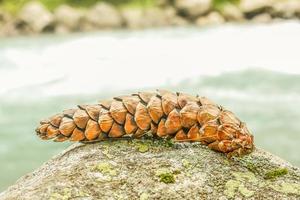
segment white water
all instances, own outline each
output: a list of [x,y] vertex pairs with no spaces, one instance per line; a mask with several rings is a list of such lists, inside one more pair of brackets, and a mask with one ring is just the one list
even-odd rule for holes
[[31,97],[45,95],[92,94],[106,89],[115,90],[145,87],[153,87],[165,84],[170,84],[202,75],[216,75],[228,71],[250,68],[262,68],[283,72],[300,74],[299,57],[300,37],[300,22],[293,21],[265,25],[230,25],[208,29],[186,28],[142,31],[128,32],[106,32],[74,36],[70,39],[58,37],[54,38],[34,38],[17,40],[0,45],[0,95],[11,95],[19,97],[29,92]]

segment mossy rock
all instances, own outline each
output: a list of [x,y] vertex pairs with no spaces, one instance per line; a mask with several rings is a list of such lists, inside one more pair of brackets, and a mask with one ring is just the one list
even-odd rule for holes
[[239,158],[229,159],[223,154],[209,150],[206,146],[196,143],[177,143],[170,145],[169,141],[153,140],[136,140],[132,141],[124,141],[102,142],[94,144],[75,144],[43,165],[35,171],[23,177],[1,194],[0,199],[92,199],[214,199],[300,199],[300,170],[279,158],[260,149],[256,149],[252,154]]

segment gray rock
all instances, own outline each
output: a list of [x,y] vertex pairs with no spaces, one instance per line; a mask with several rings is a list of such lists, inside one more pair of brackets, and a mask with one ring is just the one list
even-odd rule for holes
[[0,10],[0,23],[4,23],[10,21],[12,17],[9,13],[1,9]]
[[300,17],[300,1],[298,0],[287,0],[285,1],[279,1],[273,4],[272,7],[273,11],[273,15],[277,17],[288,18]]
[[244,16],[240,9],[235,5],[231,4],[227,4],[223,6],[220,12],[221,12],[221,13],[224,17],[226,20],[231,21],[242,21],[244,20]]
[[0,200],[21,199],[53,199],[171,199],[290,199],[300,199],[300,170],[277,157],[260,149],[256,149],[249,155],[240,158],[228,159],[223,154],[211,151],[205,145],[187,143],[175,144],[158,140],[143,140],[123,141],[119,141],[90,144],[75,144],[67,150],[50,160],[35,171],[23,177],[0,195]]
[[265,10],[267,8],[271,8],[275,0],[241,0],[239,6],[242,11],[246,13],[259,12]]
[[5,11],[0,9],[0,37],[7,36],[14,36],[18,34],[18,33],[15,27],[15,23],[13,18],[9,13]]
[[213,25],[217,25],[221,24],[225,22],[225,20],[223,16],[217,12],[212,12],[210,13],[206,16],[199,17],[195,22],[196,25],[201,26]]
[[124,21],[126,27],[132,29],[137,29],[145,27],[145,23],[144,14],[143,10],[139,9],[125,9],[121,11]]
[[55,9],[54,13],[56,25],[56,32],[66,32],[75,31],[79,30],[80,24],[82,19],[84,15],[83,11],[82,11],[66,5],[62,5]]
[[170,7],[165,7],[164,10],[165,15],[169,25],[178,26],[185,26],[189,24],[190,23],[187,19],[177,15],[177,12],[174,7],[168,6]]
[[190,21],[189,21],[185,18],[178,16],[176,16],[172,19],[171,24],[171,25],[176,26],[186,26],[190,24]]
[[144,10],[138,9],[124,9],[122,12],[126,27],[132,29],[136,29],[154,27],[166,26],[175,25],[186,25],[188,22],[184,19],[181,17],[176,15],[176,10],[172,7],[166,7],[162,9],[160,8],[149,8]]
[[253,18],[252,19],[253,22],[258,23],[268,23],[272,22],[272,18],[270,14],[266,13],[262,13],[264,14],[260,14],[256,16]]
[[173,25],[173,22],[176,18],[176,11],[175,9],[171,7],[168,7],[163,9],[153,8],[146,9],[144,12],[144,16],[145,22],[147,27],[153,27],[164,26]]
[[156,3],[159,7],[167,7],[173,4],[172,0],[157,0]]
[[9,37],[11,36],[15,36],[19,35],[19,33],[17,29],[16,28],[14,23],[7,23],[1,24],[0,22],[0,37],[9,36]]
[[212,0],[175,0],[175,7],[180,11],[178,12],[182,12],[190,17],[194,18],[205,14],[212,8]]
[[51,26],[54,20],[53,14],[46,9],[42,4],[36,1],[33,1],[26,4],[25,5],[21,10],[18,16],[20,23],[22,23],[24,27],[28,28],[28,30],[33,32],[35,33],[39,33],[41,32],[48,27]]
[[123,21],[120,13],[115,7],[110,4],[103,2],[99,3],[98,3],[93,7],[87,11],[85,18],[85,23],[88,23],[91,27],[92,28],[96,29],[101,28],[99,29],[106,28],[117,28],[122,26]]

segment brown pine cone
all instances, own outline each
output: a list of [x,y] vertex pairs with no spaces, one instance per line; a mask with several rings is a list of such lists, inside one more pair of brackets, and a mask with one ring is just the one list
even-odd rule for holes
[[147,133],[151,133],[154,137],[168,138],[172,138],[176,141],[197,141],[201,142],[214,150],[226,153],[230,156],[235,155],[241,155],[249,153],[254,149],[253,137],[248,130],[245,124],[240,121],[232,112],[227,110],[204,97],[193,96],[181,93],[174,93],[164,90],[157,90],[157,92],[140,92],[132,95],[115,97],[111,100],[99,102],[99,104],[91,105],[79,105],[77,109],[70,109],[40,122],[40,126],[36,129],[37,135],[46,140],[51,139],[55,141],[60,142],[67,140],[74,141],[92,141],[105,140],[109,138],[114,138],[127,137],[138,138]]

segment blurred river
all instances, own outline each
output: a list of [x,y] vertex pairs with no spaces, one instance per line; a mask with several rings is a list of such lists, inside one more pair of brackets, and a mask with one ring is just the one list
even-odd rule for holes
[[257,146],[265,149],[289,161],[295,165],[300,166],[300,128],[298,124],[300,120],[300,59],[299,55],[300,41],[300,23],[291,21],[265,25],[228,25],[212,28],[203,29],[192,27],[148,30],[144,31],[123,31],[105,32],[59,36],[50,35],[35,37],[22,37],[7,39],[0,39],[0,183],[0,191],[12,184],[21,176],[35,169],[54,155],[66,148],[71,143],[57,143],[40,141],[34,134],[34,130],[39,120],[78,104],[95,102],[100,99],[143,89],[165,88],[207,96],[235,112],[248,126],[255,136]]

